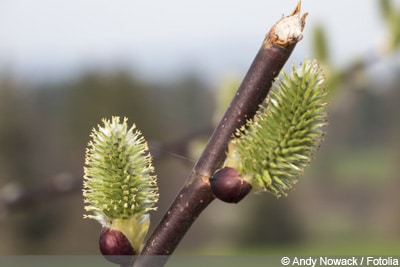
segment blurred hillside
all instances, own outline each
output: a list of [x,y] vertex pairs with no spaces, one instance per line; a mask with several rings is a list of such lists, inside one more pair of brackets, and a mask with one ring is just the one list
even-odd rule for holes
[[[1,254],[85,254],[98,253],[96,244],[99,227],[96,222],[82,219],[83,207],[80,189],[84,152],[91,128],[100,123],[101,118],[114,115],[127,116],[131,123],[136,123],[149,141],[155,158],[155,166],[159,178],[161,198],[159,211],[153,215],[153,224],[158,221],[178,190],[197,156],[190,151],[197,139],[203,145],[211,132],[216,98],[211,90],[194,76],[189,76],[170,84],[155,84],[135,78],[122,70],[104,73],[92,71],[68,82],[36,85],[18,83],[9,77],[1,77],[0,104],[0,176],[1,198],[8,204],[25,192],[38,190],[39,197],[34,195],[18,203],[2,207],[0,220],[2,241],[0,248]],[[365,71],[352,79],[361,80],[348,89],[348,82],[331,94],[328,134],[315,160],[288,199],[275,199],[267,195],[253,195],[238,205],[228,205],[216,202],[207,209],[185,239],[181,249],[195,248],[207,251],[214,247],[231,248],[290,244],[360,242],[367,240],[395,243],[400,241],[400,213],[397,189],[400,184],[399,170],[400,148],[400,124],[398,119],[400,94],[400,66],[390,69],[391,82],[383,87],[375,85]]]

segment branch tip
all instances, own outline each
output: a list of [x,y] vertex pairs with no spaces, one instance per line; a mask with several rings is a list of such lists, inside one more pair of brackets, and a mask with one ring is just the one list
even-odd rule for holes
[[301,10],[301,1],[298,1],[297,5],[290,15],[282,17],[271,29],[267,35],[266,42],[267,45],[277,45],[282,47],[286,47],[290,45],[293,45],[300,41],[303,37],[302,32],[305,26],[305,21],[308,13],[300,14]]

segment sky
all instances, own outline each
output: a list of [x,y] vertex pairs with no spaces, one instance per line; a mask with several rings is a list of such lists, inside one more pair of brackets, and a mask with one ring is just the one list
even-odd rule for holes
[[[262,42],[265,34],[274,23],[283,15],[290,14],[298,0],[249,0],[243,1],[221,0],[188,1],[178,0],[161,1],[141,0],[0,0],[0,71],[31,79],[53,79],[78,73],[84,69],[99,68],[105,69],[124,66],[149,79],[167,78],[195,72],[212,81],[216,81],[230,75],[244,75]],[[302,0],[302,12],[309,12],[303,40],[299,43],[291,59],[301,61],[306,56],[311,57],[311,44],[312,32],[316,25],[322,25],[326,30],[334,64],[341,65],[358,56],[363,56],[376,50],[381,46],[386,35],[385,28],[378,9],[378,0],[331,1],[325,0]],[[394,2],[400,7],[400,0]]]

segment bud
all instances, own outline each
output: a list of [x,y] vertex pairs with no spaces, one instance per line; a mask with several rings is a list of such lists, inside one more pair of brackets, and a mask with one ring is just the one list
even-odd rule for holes
[[99,244],[100,250],[104,257],[111,262],[122,265],[125,265],[129,263],[131,259],[130,255],[135,255],[136,253],[134,249],[130,243],[128,239],[121,231],[105,226],[101,229]]
[[235,168],[229,167],[224,167],[224,168],[217,170],[214,175],[210,178],[211,188],[215,196],[219,199],[225,202],[230,203],[238,203],[251,191],[252,187],[246,180],[241,177],[239,172]]

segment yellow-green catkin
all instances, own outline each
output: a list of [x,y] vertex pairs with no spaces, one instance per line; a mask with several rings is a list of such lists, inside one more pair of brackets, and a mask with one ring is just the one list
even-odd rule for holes
[[290,76],[284,73],[274,84],[273,88],[267,97],[265,105],[261,107],[253,120],[249,121],[245,127],[237,131],[236,136],[229,145],[228,155],[225,165],[237,168],[242,177],[250,183],[254,189],[269,191],[278,197],[287,195],[304,171],[311,161],[323,138],[324,133],[323,128],[327,121],[325,80],[321,69],[316,61],[306,61],[297,71],[294,65]]
[[148,212],[156,209],[156,204],[158,200],[158,188],[151,157],[148,150],[148,145],[134,124],[128,129],[127,118],[120,122],[120,117],[112,117],[111,121],[103,118],[103,125],[91,131],[91,139],[88,144],[85,161],[83,191],[85,209],[88,213],[84,217],[98,220],[104,226],[112,227],[121,231],[128,237],[136,251],[140,251],[141,244],[147,232],[149,224],[149,217]]

